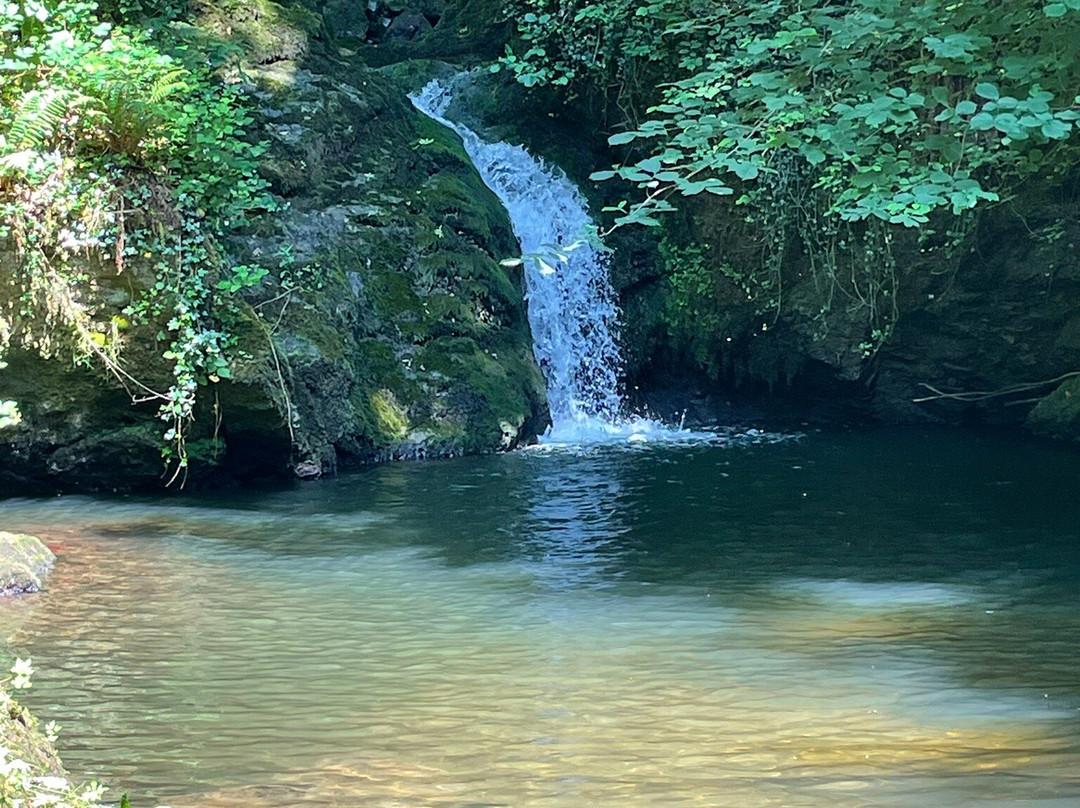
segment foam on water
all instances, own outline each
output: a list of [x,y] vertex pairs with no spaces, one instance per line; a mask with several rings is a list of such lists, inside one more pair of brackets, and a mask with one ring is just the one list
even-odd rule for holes
[[562,171],[529,154],[524,148],[502,142],[488,143],[470,128],[448,117],[456,88],[470,75],[466,73],[447,81],[434,80],[409,98],[419,111],[458,134],[485,184],[498,196],[508,213],[525,260],[525,286],[536,359],[545,376],[552,424],[540,443],[559,446],[696,441],[711,439],[707,434],[669,427],[658,421],[639,416],[627,416],[618,388],[622,362],[617,340],[617,311],[614,292],[609,282],[607,254],[597,240],[586,237],[596,229],[581,193]]

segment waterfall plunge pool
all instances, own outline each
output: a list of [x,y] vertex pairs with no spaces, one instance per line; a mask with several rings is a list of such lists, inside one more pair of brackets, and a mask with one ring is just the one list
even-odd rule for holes
[[5,526],[42,534],[60,555],[49,592],[0,606],[0,630],[12,651],[32,656],[39,673],[26,701],[42,716],[64,725],[60,746],[75,776],[101,778],[142,806],[502,806],[569,808],[712,806],[810,808],[1025,806],[1075,808],[1080,800],[1080,503],[1074,494],[1080,458],[1069,450],[959,433],[881,430],[868,433],[812,434],[797,442],[527,453],[394,465],[277,492],[163,499],[67,497],[3,502]]

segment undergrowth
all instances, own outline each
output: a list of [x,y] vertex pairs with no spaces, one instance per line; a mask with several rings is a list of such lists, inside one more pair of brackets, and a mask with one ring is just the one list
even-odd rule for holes
[[[234,340],[227,329],[240,293],[261,280],[266,271],[233,264],[223,246],[224,237],[275,206],[256,170],[264,144],[250,142],[245,134],[252,120],[240,90],[218,78],[227,50],[210,53],[187,43],[164,18],[141,24],[116,24],[105,19],[94,4],[77,0],[0,0],[0,257],[11,270],[0,279],[0,353],[13,346],[106,369],[125,385],[135,402],[155,402],[164,425],[162,448],[171,482],[187,475],[186,439],[200,387],[229,377]],[[139,327],[156,336],[160,355],[172,368],[168,379],[145,379],[129,371],[124,355],[130,333]],[[124,289],[128,300],[120,312],[103,302],[107,290]],[[112,18],[124,19],[123,10],[110,9]]]

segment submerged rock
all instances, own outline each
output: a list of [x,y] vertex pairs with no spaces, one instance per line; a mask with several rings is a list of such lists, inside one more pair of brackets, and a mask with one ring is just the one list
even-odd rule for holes
[[55,559],[54,555],[40,540],[33,536],[0,531],[0,596],[24,594],[40,591]]

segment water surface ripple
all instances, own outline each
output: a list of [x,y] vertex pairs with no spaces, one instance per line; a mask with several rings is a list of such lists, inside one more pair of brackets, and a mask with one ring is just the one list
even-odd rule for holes
[[30,703],[65,726],[61,746],[71,769],[131,792],[136,806],[389,806],[604,808],[703,806],[813,808],[1008,806],[1075,808],[1080,802],[1080,505],[1074,493],[1080,457],[1064,450],[958,434],[880,431],[868,434],[813,434],[795,443],[508,455],[392,466],[280,492],[155,500],[66,498],[2,502],[4,525],[45,535],[61,557],[49,593],[0,607],[0,637],[39,667]]

